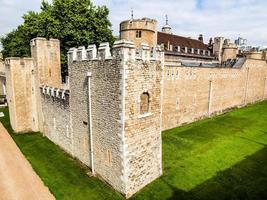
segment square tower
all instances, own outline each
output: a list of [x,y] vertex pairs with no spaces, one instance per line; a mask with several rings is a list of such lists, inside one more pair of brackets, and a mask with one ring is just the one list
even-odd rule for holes
[[163,84],[163,74],[164,58],[163,54],[160,50],[155,48],[152,54],[148,45],[142,44],[137,55],[134,43],[126,41],[116,41],[113,47],[113,55],[111,56],[108,43],[100,44],[98,51],[94,45],[90,45],[86,50],[83,46],[78,49],[74,48],[69,51],[70,97],[70,110],[72,118],[73,142],[74,156],[92,168],[94,172],[108,182],[112,187],[126,196],[129,197],[154,180],[162,174],[161,123]]
[[48,85],[52,87],[60,88],[62,83],[61,74],[60,50],[60,44],[59,40],[55,39],[52,39],[48,40],[45,38],[41,38],[39,37],[32,40],[31,41],[31,51],[32,57],[34,61],[34,65],[37,72],[37,78],[40,86],[41,85]]

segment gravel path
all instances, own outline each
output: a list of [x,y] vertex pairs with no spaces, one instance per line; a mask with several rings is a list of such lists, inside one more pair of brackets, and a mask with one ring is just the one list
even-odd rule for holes
[[34,171],[29,163],[23,155],[17,146],[1,123],[0,124],[0,200],[50,200],[55,199],[48,189],[43,183],[39,177]]

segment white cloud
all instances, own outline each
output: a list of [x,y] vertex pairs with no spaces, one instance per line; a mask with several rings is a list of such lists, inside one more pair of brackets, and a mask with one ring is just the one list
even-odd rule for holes
[[[113,25],[114,34],[118,35],[119,22],[130,18],[130,12],[133,7],[135,18],[148,17],[158,19],[158,29],[160,29],[164,23],[164,17],[167,13],[169,17],[169,22],[173,29],[174,33],[185,36],[190,36],[196,38],[201,33],[203,34],[207,42],[209,37],[222,36],[233,39],[237,38],[239,35],[248,39],[249,43],[256,45],[267,45],[267,28],[266,24],[267,16],[267,0],[221,0],[219,1],[209,0],[146,0],[93,0],[95,5],[106,5],[110,10],[110,19]],[[22,22],[21,16],[28,10],[39,10],[41,0],[0,0],[0,28],[0,35],[1,35],[10,31]]]
[[[267,1],[263,0],[221,0],[219,1],[209,0],[148,0],[144,1],[140,0],[94,0],[94,3],[98,5],[107,5],[110,9],[110,18],[113,24],[114,33],[118,35],[118,29],[120,21],[130,18],[130,11],[133,7],[135,18],[146,17],[154,18],[158,20],[158,28],[160,29],[164,23],[164,17],[167,13],[169,17],[169,22],[172,27],[175,34],[193,37],[196,38],[200,33],[204,34],[206,41],[211,37],[218,36],[222,36],[233,39],[236,39],[239,35],[248,39],[249,43],[255,45],[267,45],[267,28],[266,24],[267,16]],[[201,7],[198,8],[198,1],[201,1]]]

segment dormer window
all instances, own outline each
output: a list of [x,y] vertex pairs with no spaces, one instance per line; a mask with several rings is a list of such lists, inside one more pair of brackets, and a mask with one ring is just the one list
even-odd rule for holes
[[142,31],[141,30],[137,30],[136,33],[136,38],[141,38],[142,36]]
[[181,51],[180,46],[175,46],[175,52],[180,52]]

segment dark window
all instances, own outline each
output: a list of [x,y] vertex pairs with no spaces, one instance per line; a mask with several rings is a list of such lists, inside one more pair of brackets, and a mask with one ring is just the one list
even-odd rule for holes
[[175,46],[175,50],[176,52],[180,52],[180,46]]
[[149,109],[149,94],[147,92],[143,92],[145,93],[142,93],[140,99],[141,97],[140,108],[140,114],[143,114],[148,113]]
[[136,38],[141,38],[142,36],[142,32],[139,30],[137,30],[136,33]]

